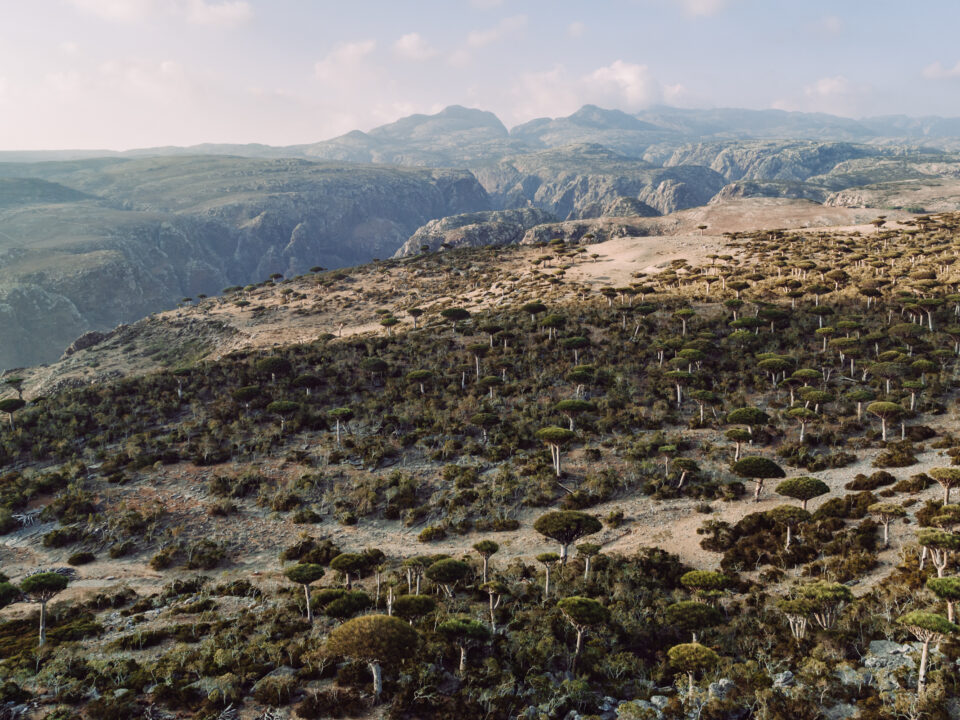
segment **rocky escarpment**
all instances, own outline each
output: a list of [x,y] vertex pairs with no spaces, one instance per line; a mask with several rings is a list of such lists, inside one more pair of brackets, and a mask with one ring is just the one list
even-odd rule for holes
[[726,183],[719,173],[704,167],[679,167],[661,168],[620,154],[599,145],[577,145],[508,158],[498,162],[472,168],[474,174],[491,196],[493,203],[508,208],[524,207],[530,205],[546,210],[565,220],[598,217],[631,203],[634,214],[645,215],[665,214],[707,203]]
[[552,214],[537,208],[521,208],[510,210],[462,214],[431,221],[417,230],[397,252],[394,257],[404,257],[422,252],[424,248],[430,251],[449,248],[515,244],[520,242],[528,229],[544,223],[554,222],[556,218]]
[[[215,294],[225,287],[263,280],[273,273],[300,275],[315,266],[338,267],[390,256],[416,229],[432,219],[490,208],[488,195],[468,171],[333,165],[299,160],[257,160],[212,157],[39,164],[35,166],[0,166],[0,175],[21,172],[45,173],[47,180],[75,190],[77,201],[20,203],[0,208],[0,321],[4,329],[0,367],[53,361],[78,335],[91,330],[105,330],[174,306],[184,298]],[[22,182],[36,184],[36,177]]]
[[724,203],[734,199],[767,197],[774,198],[803,199],[822,203],[828,194],[825,190],[816,186],[803,183],[769,182],[757,181],[738,181],[727,185],[709,202],[713,204]]
[[867,146],[844,143],[829,143],[809,141],[757,141],[753,142],[717,142],[686,145],[673,151],[669,158],[662,158],[654,153],[644,156],[647,161],[662,161],[665,167],[692,165],[708,167],[721,174],[729,181],[747,180],[758,181],[803,182],[812,176],[828,173],[841,162],[859,158],[880,156],[881,150]]

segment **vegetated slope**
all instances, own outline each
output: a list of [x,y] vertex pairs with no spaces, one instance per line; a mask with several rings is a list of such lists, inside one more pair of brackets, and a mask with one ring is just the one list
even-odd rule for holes
[[[374,314],[378,326],[343,337],[331,333],[73,389],[27,402],[0,433],[0,502],[6,510],[0,564],[13,581],[72,557],[79,577],[54,601],[47,646],[37,653],[27,604],[13,603],[0,626],[4,702],[70,706],[89,717],[153,715],[216,716],[229,706],[255,717],[267,708],[294,705],[301,718],[339,712],[400,717],[515,718],[529,708],[548,716],[683,717],[690,707],[717,717],[750,713],[758,702],[794,716],[814,707],[836,715],[855,705],[892,720],[904,706],[929,715],[949,706],[960,678],[944,641],[924,693],[916,693],[916,647],[902,645],[927,625],[951,635],[946,618],[905,615],[911,611],[943,613],[945,603],[924,586],[938,572],[954,573],[956,506],[944,507],[933,475],[948,486],[957,437],[955,246],[960,217],[946,215],[844,230],[738,232],[705,240],[717,245],[611,283],[586,281],[611,274],[581,245],[559,241],[540,248],[488,248],[435,253],[261,285],[181,311],[183,323],[204,321],[225,305],[263,317],[332,305]],[[368,663],[383,671],[382,709],[373,710]],[[884,550],[881,520],[908,518],[889,527],[893,548]],[[777,488],[779,474],[815,479]],[[325,568],[303,567],[284,576],[281,564],[300,561]],[[922,566],[916,541],[937,552]],[[313,598],[314,622],[303,619],[306,598]],[[689,575],[691,564],[723,572]],[[5,602],[19,600],[15,588],[3,588]],[[573,544],[564,568],[556,552]],[[8,400],[21,384],[8,378]]]
[[338,267],[390,255],[420,226],[430,219],[489,208],[488,196],[468,172],[326,164],[300,160],[256,160],[220,157],[206,157],[0,165],[5,201],[0,203],[0,310],[5,329],[0,352],[0,365],[8,367],[54,360],[71,341],[86,330],[105,330],[177,304],[182,298],[216,293],[224,287],[261,280],[273,273],[298,274],[314,266]]

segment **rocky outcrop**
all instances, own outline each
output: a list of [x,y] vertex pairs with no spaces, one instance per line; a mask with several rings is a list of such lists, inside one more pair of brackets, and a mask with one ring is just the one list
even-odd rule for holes
[[[772,141],[700,143],[682,146],[662,163],[667,167],[690,165],[708,167],[721,174],[729,181],[749,180],[754,181],[803,182],[814,176],[828,173],[840,163],[854,159],[881,155],[881,150],[867,146],[847,143],[831,143],[808,141]],[[655,158],[651,156],[644,158],[649,161]]]
[[557,223],[538,225],[527,231],[520,244],[534,244],[545,243],[558,238],[567,243],[598,243],[620,237],[641,237],[658,233],[656,228],[645,224],[637,218],[610,218],[568,221]]
[[553,222],[557,219],[548,212],[535,208],[522,208],[510,210],[462,214],[431,221],[417,230],[397,252],[394,257],[403,257],[420,253],[425,247],[430,251],[452,248],[515,244],[520,242],[529,228],[545,223]]
[[710,204],[724,203],[734,199],[763,197],[778,198],[803,199],[821,203],[826,199],[827,192],[821,188],[803,183],[788,183],[753,181],[738,181],[724,186],[718,194],[711,199]]
[[620,154],[599,145],[577,145],[509,158],[498,162],[472,168],[474,174],[491,196],[493,203],[509,208],[533,205],[565,219],[600,217],[609,208],[624,204],[625,199],[643,204],[635,206],[643,211],[635,214],[663,214],[705,204],[726,184],[722,176],[708,168],[696,167],[680,167],[662,168]]
[[111,334],[97,331],[90,331],[83,334],[67,347],[62,356],[61,360],[71,356],[78,352],[95,346],[101,343],[110,337]]

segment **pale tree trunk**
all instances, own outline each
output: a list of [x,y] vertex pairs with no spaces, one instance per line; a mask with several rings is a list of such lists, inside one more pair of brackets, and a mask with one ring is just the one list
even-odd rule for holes
[[308,584],[304,584],[304,589],[306,604],[307,619],[309,624],[313,622],[313,614],[311,604],[311,599],[310,588]]
[[549,597],[550,591],[550,569],[547,565],[545,572],[545,583],[544,598]]
[[44,646],[46,639],[46,601],[40,601],[39,640],[38,646]]
[[929,647],[930,639],[924,641],[922,646],[921,659],[918,677],[918,686],[917,690],[918,696],[922,696],[925,688],[925,678],[928,660]]
[[465,677],[466,673],[467,663],[467,647],[465,643],[459,647],[460,651],[459,674],[461,678]]
[[374,699],[375,704],[379,702],[380,696],[382,692],[382,674],[380,665],[376,662],[370,662],[369,665],[373,681]]

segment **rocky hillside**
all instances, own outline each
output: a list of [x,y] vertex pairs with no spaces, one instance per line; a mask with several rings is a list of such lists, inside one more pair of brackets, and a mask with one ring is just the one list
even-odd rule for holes
[[634,201],[632,215],[657,215],[705,204],[726,184],[719,173],[704,167],[661,168],[620,154],[599,145],[576,145],[508,158],[495,163],[473,168],[474,174],[490,194],[494,203],[509,208],[531,204],[566,219],[600,217],[621,206],[624,198]]
[[393,256],[403,257],[419,253],[425,248],[431,251],[461,247],[477,247],[493,245],[506,245],[519,243],[530,228],[555,221],[555,217],[546,211],[535,208],[520,208],[511,210],[468,213],[431,221],[416,231]]
[[[468,172],[337,165],[301,161],[206,158],[123,160],[0,166],[5,197],[12,197],[16,187],[20,201],[0,206],[0,307],[5,342],[0,345],[0,367],[53,361],[74,338],[88,330],[103,330],[177,304],[182,298],[219,292],[222,288],[264,279],[272,273],[299,274],[314,266],[338,267],[392,254],[416,229],[431,219],[490,208],[486,193]],[[69,197],[44,197],[36,190],[44,181],[75,193]],[[46,178],[10,179],[32,173]]]

